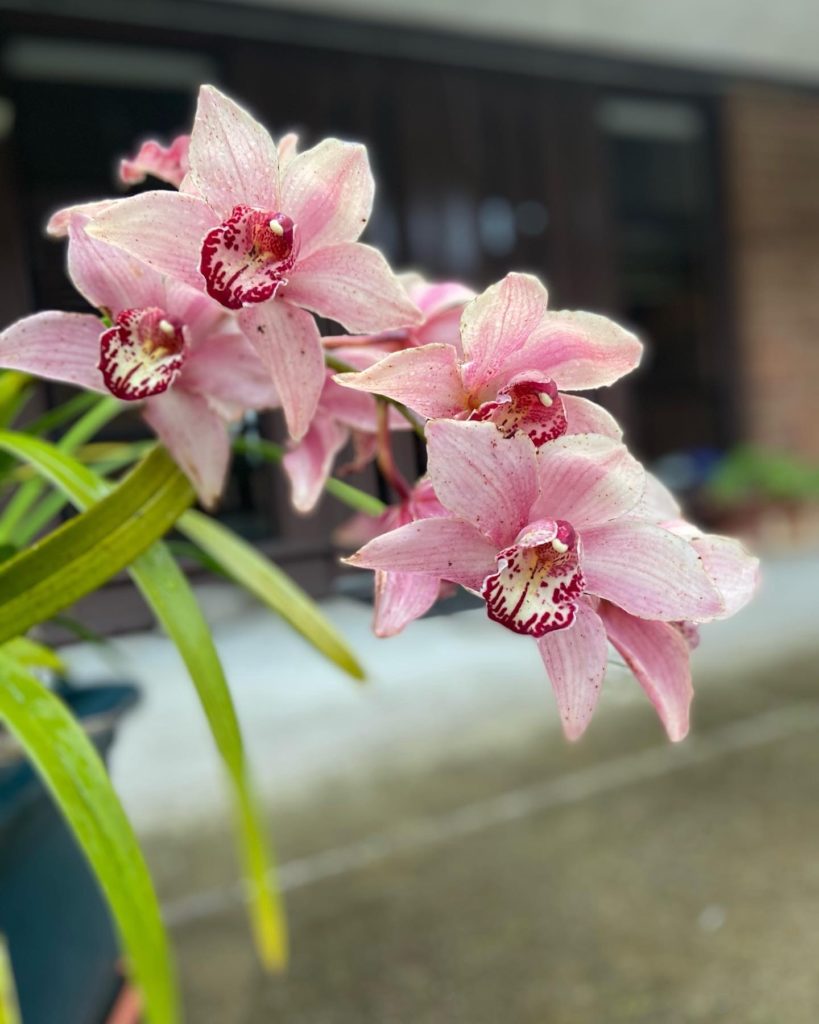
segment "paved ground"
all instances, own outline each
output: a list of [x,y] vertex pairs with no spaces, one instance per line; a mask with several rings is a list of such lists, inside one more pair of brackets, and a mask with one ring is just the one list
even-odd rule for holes
[[[330,603],[329,614],[349,629],[372,671],[370,687],[358,692],[253,612],[216,614],[216,631],[232,678],[282,861],[293,939],[293,965],[287,979],[266,979],[254,963],[238,894],[219,781],[180,672],[164,646],[151,637],[128,639],[122,649],[138,657],[149,698],[118,750],[114,775],[145,840],[174,933],[189,1015],[194,1024],[391,1024],[496,1024],[710,1023],[813,1024],[819,1017],[819,649],[815,612],[819,559],[772,564],[757,607],[707,635],[697,666],[698,693],[693,738],[674,748],[663,740],[652,712],[623,673],[614,668],[601,709],[585,741],[568,746],[559,735],[535,652],[472,613],[419,623],[401,639],[379,644],[365,638],[366,613],[349,602]],[[93,655],[77,650],[74,666],[93,675]]]

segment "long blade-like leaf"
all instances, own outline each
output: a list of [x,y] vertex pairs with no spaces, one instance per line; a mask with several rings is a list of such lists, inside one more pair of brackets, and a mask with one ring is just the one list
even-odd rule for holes
[[[72,452],[91,438],[107,423],[121,412],[122,404],[111,397],[97,397],[96,401],[66,432],[57,444],[58,449],[66,453]],[[25,520],[26,514],[42,492],[43,485],[41,480],[33,480],[25,483],[17,491],[0,516],[0,541],[9,541],[14,539],[15,528]]]
[[147,1019],[154,1024],[175,1024],[179,1019],[171,956],[151,879],[129,823],[94,746],[60,700],[4,652],[0,651],[0,718],[16,738],[51,793],[84,852],[110,905],[134,978],[144,994]]
[[11,370],[0,371],[0,428],[8,425],[25,402],[33,384],[32,378],[27,374]]
[[7,947],[4,939],[0,935],[0,1024],[21,1024],[20,1016],[13,973]]
[[[267,844],[263,823],[257,810],[248,775],[241,736],[232,700],[211,633],[187,580],[164,544],[156,543],[130,566],[129,571],[166,632],[176,645],[193,681],[219,752],[230,776],[241,845],[240,851],[250,890],[250,912],[259,955],[265,965],[271,968],[283,967],[287,959],[287,932],[275,877],[274,863]],[[38,439],[0,432],[0,448],[26,460],[82,509],[89,508],[110,492],[112,486],[88,468],[50,444]]]
[[356,679],[364,679],[364,671],[339,633],[328,621],[308,595],[274,564],[265,558],[251,545],[212,518],[191,510],[180,518],[177,528],[198,545],[232,578],[287,621],[319,651]]
[[233,783],[235,816],[241,841],[240,852],[249,888],[251,918],[258,951],[265,966],[272,969],[282,968],[287,962],[287,931],[274,874],[274,864],[248,775],[241,734],[232,699],[211,632],[185,576],[164,544],[156,544],[130,566],[131,575],[159,621],[180,652],[197,691],[215,741]]
[[47,669],[52,672],[65,673],[65,664],[53,650],[27,637],[21,636],[7,642],[0,647],[3,651],[20,665]]
[[[129,564],[167,531],[195,498],[190,484],[164,449],[157,448],[103,500],[29,548],[0,565],[0,642],[20,635],[33,625],[46,619],[95,589]],[[6,433],[0,431],[0,444]]]

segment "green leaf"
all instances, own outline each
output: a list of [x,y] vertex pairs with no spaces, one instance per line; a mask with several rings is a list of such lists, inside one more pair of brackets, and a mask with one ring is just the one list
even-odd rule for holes
[[153,1024],[174,1024],[179,1020],[178,1001],[172,972],[171,957],[154,888],[137,842],[95,747],[60,700],[6,654],[0,650],[0,718],[16,738],[54,798],[90,864],[110,906],[134,977],[144,996],[147,1020]]
[[[231,780],[236,819],[239,827],[240,852],[250,891],[250,914],[260,958],[267,967],[274,969],[284,966],[287,960],[287,932],[275,877],[274,863],[266,841],[263,822],[257,811],[249,780],[239,725],[232,700],[210,630],[187,580],[164,544],[156,543],[130,566],[129,572],[167,634],[176,645],[195,686],[218,750]],[[0,448],[28,461],[54,485],[64,491],[79,508],[86,509],[105,498],[112,486],[88,468],[50,444],[38,439],[0,432]]]
[[11,422],[28,397],[33,383],[32,378],[27,374],[11,370],[0,371],[0,427],[5,427]]
[[364,678],[364,671],[342,637],[323,615],[318,607],[294,581],[273,563],[266,559],[251,545],[215,520],[192,510],[185,513],[177,523],[177,528],[219,564],[224,572],[287,621],[315,648],[353,677],[360,680]]
[[54,672],[65,673],[65,664],[53,650],[27,637],[21,636],[8,641],[0,647],[0,650],[4,651],[20,665],[49,669]]
[[58,491],[51,491],[46,494],[30,509],[25,518],[17,527],[14,532],[17,549],[25,547],[35,536],[47,527],[49,523],[58,518],[67,502],[63,494]]
[[[107,423],[121,412],[122,404],[112,398],[98,398],[95,404],[76,421],[60,440],[57,446],[60,451],[70,453],[91,438]],[[8,504],[0,517],[0,542],[13,541],[15,528],[24,521],[28,511],[42,493],[43,483],[39,480],[30,480],[20,487]]]
[[[61,491],[52,491],[41,498],[14,530],[16,547],[23,547],[61,513],[68,501]],[[95,463],[95,471],[99,474],[105,476],[134,462],[146,454],[155,442],[149,441],[130,444],[101,444],[97,446],[86,446],[86,450],[92,447],[105,450],[109,455],[99,461],[95,458],[85,460]],[[31,467],[24,468],[31,472]]]
[[249,908],[258,951],[265,966],[271,969],[283,968],[287,960],[287,940],[286,925],[274,876],[273,860],[251,789],[239,726],[233,703],[211,632],[184,574],[163,544],[155,544],[130,567],[132,577],[168,635],[177,646],[196,688],[216,744],[233,784],[234,808],[240,839],[240,853],[249,888]]
[[0,935],[0,1024],[21,1024],[21,1021],[12,968],[5,939]]
[[100,403],[100,395],[94,392],[81,391],[53,408],[48,410],[20,429],[26,434],[42,436],[83,414]]
[[[195,498],[190,484],[167,453],[158,447],[106,497],[92,508],[63,525],[25,551],[19,553],[0,565],[0,642],[21,635],[33,625],[50,617],[98,587],[128,565],[169,529]],[[0,431],[0,447],[4,447],[16,437]],[[29,445],[45,443],[26,438]]]

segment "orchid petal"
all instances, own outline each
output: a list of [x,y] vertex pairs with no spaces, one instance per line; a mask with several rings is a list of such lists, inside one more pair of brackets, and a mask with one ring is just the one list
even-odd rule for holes
[[504,440],[492,423],[442,420],[428,422],[426,433],[428,443],[429,475],[438,498],[445,507],[468,522],[493,541],[497,548],[506,547],[530,519],[530,509],[538,494],[537,457],[534,447],[524,434]]
[[285,300],[340,323],[349,331],[366,333],[411,326],[419,323],[423,316],[403,290],[380,252],[369,246],[358,243],[343,243],[319,249],[303,260],[298,259],[283,294]]
[[163,305],[164,289],[162,276],[123,250],[91,236],[85,231],[85,218],[75,217],[70,226],[67,260],[69,274],[75,286],[91,304],[104,311],[112,318],[125,309],[139,307]]
[[276,147],[267,130],[244,109],[212,86],[201,86],[189,150],[189,174],[184,187],[189,185],[219,214],[218,220],[224,219],[235,205],[243,203],[260,209],[279,209],[278,157]]
[[210,333],[196,339],[191,346],[180,380],[186,390],[200,393],[228,419],[238,418],[244,410],[275,408],[279,403],[278,396],[267,369],[248,339],[238,329],[231,331],[226,329],[218,333]]
[[200,290],[204,290],[204,281],[199,271],[200,251],[204,238],[219,223],[218,218],[205,203],[194,197],[171,191],[152,191],[117,201],[99,214],[86,227],[86,231],[93,237],[123,249],[155,269]]
[[649,619],[702,621],[718,615],[724,610],[722,600],[691,543],[658,526],[629,519],[624,519],[582,531],[583,567],[588,592],[608,600],[634,615]]
[[568,311],[554,311],[545,314],[539,327],[507,362],[505,368],[508,373],[536,369],[548,374],[561,390],[584,390],[611,384],[638,366],[642,352],[642,345],[635,336],[605,317],[592,313]]
[[50,218],[46,226],[46,234],[52,238],[62,238],[67,236],[71,221],[77,216],[83,216],[93,218],[105,210],[121,201],[117,199],[106,199],[77,204],[57,210]]
[[476,590],[488,573],[495,570],[497,547],[470,524],[460,520],[440,517],[418,520],[376,537],[345,561],[352,566],[395,572],[417,573],[454,581]]
[[357,241],[370,217],[374,194],[374,184],[366,148],[362,145],[345,143],[331,137],[290,160],[282,181],[281,209],[296,222],[303,258],[323,247]]
[[0,367],[31,373],[52,380],[60,381],[97,391],[108,393],[98,367],[101,335],[105,326],[93,315],[48,311],[35,314],[13,324],[0,334]]
[[688,644],[679,630],[671,624],[639,619],[614,606],[603,603],[599,610],[609,639],[624,659],[654,706],[671,740],[676,742],[685,738],[689,728],[689,710],[693,695]]
[[298,152],[298,144],[299,138],[297,134],[292,132],[286,134],[280,138],[277,148],[280,176],[283,177],[289,164],[296,156]]
[[646,471],[646,488],[643,497],[631,514],[638,518],[656,522],[661,522],[676,519],[681,516],[681,508],[671,491],[652,473]]
[[693,540],[692,545],[700,557],[707,573],[722,596],[724,607],[718,618],[730,617],[743,608],[753,596],[759,584],[759,560],[750,554],[738,540],[721,536],[705,534]]
[[565,394],[561,396],[567,419],[567,434],[581,434],[586,433],[606,436],[618,442],[622,441],[622,430],[608,411],[598,404],[579,396]]
[[223,489],[230,458],[230,443],[226,426],[217,413],[213,411],[203,397],[177,387],[147,401],[143,410],[143,416],[190,481],[204,506],[211,509],[217,502]]
[[321,496],[325,484],[331,472],[335,458],[349,437],[349,431],[338,425],[334,419],[316,416],[302,440],[288,451],[283,460],[283,467],[290,481],[292,503],[297,511],[306,513],[312,510]]
[[387,356],[361,372],[340,374],[333,378],[340,385],[357,390],[386,396],[402,403],[421,415],[429,417],[447,417],[457,415],[465,408],[467,400],[461,384],[455,350],[449,345],[429,345],[418,348],[409,349]]
[[407,573],[376,571],[375,576],[375,602],[373,628],[375,635],[379,637],[389,637],[398,634],[411,622],[425,614],[435,603],[438,598],[440,590],[440,582],[436,577],[414,573]]
[[538,450],[537,465],[541,495],[532,507],[532,519],[555,518],[568,520],[577,528],[598,524],[621,516],[635,505],[642,495],[644,486],[644,469],[622,445],[607,437],[586,434],[566,436],[555,440]]
[[[358,431],[375,433],[377,429],[377,403],[373,396],[338,385],[330,376],[325,384],[320,403],[320,415],[331,417],[349,427]],[[400,423],[409,428],[408,422],[399,416]],[[399,424],[389,426],[400,429]]]
[[596,707],[607,668],[607,645],[605,629],[597,612],[585,601],[578,601],[575,618],[570,628],[550,632],[538,640],[538,648],[547,671],[557,702],[565,736],[570,740],[576,740],[585,732]]
[[188,170],[188,153],[190,137],[186,135],[180,135],[167,147],[154,140],[148,140],[143,143],[133,159],[124,158],[119,163],[119,178],[126,186],[143,182],[148,175],[168,183],[178,188]]
[[465,304],[472,301],[476,296],[474,290],[458,282],[449,282],[429,283],[420,278],[413,281],[405,280],[410,275],[403,275],[402,279],[411,298],[423,312],[427,323],[433,322],[436,318],[457,310],[461,310]]
[[324,356],[319,333],[313,318],[305,312],[287,304],[276,300],[243,309],[239,315],[240,325],[270,374],[279,397],[291,437],[299,441],[306,432],[315,413],[325,380]]
[[[461,319],[461,341],[466,362],[463,371],[465,385],[470,392],[479,394],[493,378],[505,370],[510,357],[521,349],[547,313],[548,294],[541,282],[531,275],[510,273],[500,282],[490,287],[465,307]],[[541,369],[533,365],[526,368]]]

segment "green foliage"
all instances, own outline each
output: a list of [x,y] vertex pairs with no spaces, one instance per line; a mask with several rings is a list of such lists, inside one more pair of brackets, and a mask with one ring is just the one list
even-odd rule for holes
[[0,935],[0,1024],[21,1024],[20,1016],[11,964],[5,940]]
[[[61,452],[70,453],[91,438],[107,423],[121,411],[121,404],[112,398],[102,398],[95,396],[95,401],[67,431],[61,438],[57,446]],[[0,518],[0,542],[7,542],[13,537],[15,529],[24,523],[27,514],[42,493],[44,484],[40,480],[34,479],[27,482],[16,491]]]
[[221,567],[224,572],[283,618],[318,650],[354,678],[364,679],[364,671],[341,636],[326,619],[312,600],[278,567],[260,554],[255,548],[213,519],[194,511],[188,511],[178,521],[179,530],[198,545]]
[[707,484],[707,493],[715,501],[724,505],[734,505],[757,501],[819,501],[819,467],[809,465],[788,454],[766,450],[750,446],[743,446],[735,449],[722,460]]
[[[179,1018],[167,944],[153,890],[138,847],[94,748],[62,703],[31,674],[31,669],[62,672],[63,664],[53,652],[23,635],[33,624],[52,618],[121,570],[127,569],[164,631],[175,644],[193,682],[229,780],[252,927],[260,959],[270,969],[279,969],[287,962],[287,932],[270,849],[251,783],[237,716],[211,632],[185,576],[161,537],[176,524],[205,564],[238,583],[284,619],[315,648],[354,678],[363,679],[363,670],[344,641],[311,600],[287,575],[221,524],[189,508],[194,496],[188,482],[161,447],[146,451],[146,444],[86,443],[123,408],[114,400],[84,393],[33,421],[24,431],[0,430],[0,484],[10,496],[0,517],[0,715],[46,783],[84,851],[111,906],[136,981],[141,987],[150,1024],[176,1024]],[[0,427],[11,423],[29,395],[30,378],[0,372]],[[359,512],[379,516],[384,504],[340,480],[330,480],[326,489]],[[236,443],[248,456],[281,461],[282,448],[265,441]],[[80,513],[32,545],[31,540],[57,516],[68,500]],[[13,1006],[0,978],[0,1024],[18,1024],[2,1000]],[[102,475],[128,465],[143,459],[120,483],[113,485]],[[68,425],[56,445],[37,436]]]
[[[236,818],[239,830],[240,853],[247,876],[251,898],[249,902],[252,923],[260,958],[267,968],[276,969],[287,963],[286,927],[274,876],[274,863],[265,838],[263,821],[258,813],[250,782],[237,718],[227,683],[210,631],[186,578],[163,543],[155,543],[130,564],[130,574],[167,634],[176,645],[194,684],[231,783]],[[82,509],[91,509],[84,516],[110,501],[111,485],[79,462],[43,440],[0,433],[0,447],[23,458]]]
[[[106,497],[92,508],[55,530],[45,538],[0,565],[0,641],[16,637],[97,588],[128,565],[171,527],[184,509],[192,503],[194,495],[190,484],[163,449],[157,448]],[[14,436],[0,431],[0,446],[6,447]]]
[[104,767],[92,743],[61,701],[43,686],[4,650],[0,650],[0,719],[13,734],[52,795],[87,858],[109,903],[132,973],[144,996],[146,1016],[150,1024],[174,1024],[179,1020],[178,1001],[172,970],[172,962],[154,888],[137,842]]

